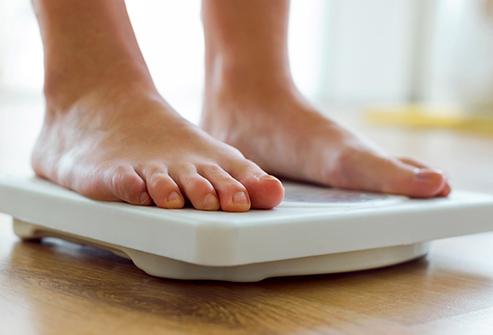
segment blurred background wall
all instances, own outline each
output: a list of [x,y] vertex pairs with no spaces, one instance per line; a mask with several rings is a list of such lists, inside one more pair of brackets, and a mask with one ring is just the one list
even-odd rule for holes
[[[489,0],[293,0],[290,21],[290,51],[295,79],[302,90],[315,101],[330,104],[356,105],[377,103],[381,104],[419,101],[444,102],[489,100],[493,86],[493,20]],[[203,70],[203,38],[201,29],[199,0],[178,1],[172,0],[150,1],[128,0],[127,5],[141,46],[158,86],[168,100],[189,119],[196,120],[200,110]],[[41,43],[29,0],[8,1],[0,0],[0,96],[5,99],[11,97],[39,97],[43,77]]]

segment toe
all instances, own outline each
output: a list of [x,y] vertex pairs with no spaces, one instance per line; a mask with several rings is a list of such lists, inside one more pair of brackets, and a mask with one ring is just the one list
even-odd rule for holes
[[172,178],[168,174],[164,167],[158,167],[145,170],[144,175],[148,192],[157,207],[171,209],[178,209],[184,207],[185,201],[178,186]]
[[199,174],[197,172],[195,167],[189,166],[182,166],[174,168],[170,168],[170,174],[177,183],[181,190],[191,202],[194,208],[201,210],[207,210],[214,211],[220,209],[219,199],[213,186],[209,181]]
[[131,204],[140,205],[149,205],[153,202],[147,192],[145,183],[141,176],[135,171],[133,167],[129,165],[130,166],[119,166],[107,170],[104,178],[106,186],[115,197]]
[[438,171],[426,168],[418,168],[404,163],[396,159],[386,157],[371,151],[354,149],[345,153],[339,160],[339,166],[335,170],[335,176],[330,183],[334,186],[355,189],[388,193],[420,198],[426,198],[439,195],[443,188],[445,183],[445,179],[442,174]]
[[225,211],[238,212],[248,211],[250,208],[250,201],[248,193],[245,187],[238,181],[232,177],[225,171],[217,165],[213,165],[209,164],[198,167],[198,172],[211,183],[219,196],[219,198],[221,209]]
[[253,162],[247,160],[243,160],[231,166],[228,170],[229,173],[242,184],[244,185],[248,192],[250,199],[252,208],[259,209],[270,209],[275,207],[281,203],[284,197],[284,188],[281,182],[273,176],[267,174]]
[[409,178],[408,182],[403,184],[409,187],[407,188],[409,192],[405,191],[406,195],[413,197],[422,198],[427,198],[441,195],[443,191],[446,186],[446,180],[441,172],[439,171],[428,168],[422,168],[414,172],[414,176]]
[[446,197],[450,194],[452,190],[451,187],[448,182],[447,182],[444,188],[438,196]]
[[[399,160],[404,163],[408,165],[422,169],[429,169],[429,167],[423,163],[417,160],[409,158],[400,158]],[[449,182],[447,178],[440,171],[436,170],[434,171],[441,173],[445,180],[442,190],[436,195],[445,197],[449,195],[451,191],[451,187]]]

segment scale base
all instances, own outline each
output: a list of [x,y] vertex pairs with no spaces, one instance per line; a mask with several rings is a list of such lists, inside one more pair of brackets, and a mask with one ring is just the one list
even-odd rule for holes
[[237,282],[255,282],[271,277],[307,275],[337,273],[371,269],[394,265],[425,256],[429,250],[430,242],[424,242],[406,245],[379,248],[298,258],[231,266],[204,266],[176,260],[166,257],[131,249],[124,246],[107,243],[56,230],[14,219],[13,225],[15,234],[24,240],[34,240],[46,237],[55,237],[85,245],[89,245],[109,250],[118,255],[129,259],[139,268],[148,274],[154,276],[175,279],[198,280],[219,280]]

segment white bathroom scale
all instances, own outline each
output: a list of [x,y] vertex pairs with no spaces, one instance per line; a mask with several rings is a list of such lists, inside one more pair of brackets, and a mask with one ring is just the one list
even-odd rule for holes
[[191,209],[170,210],[146,206],[137,206],[121,203],[94,201],[46,181],[31,177],[0,177],[0,211],[13,216],[15,233],[23,239],[38,239],[44,237],[58,237],[84,244],[99,246],[131,259],[136,266],[151,275],[179,279],[204,279],[248,282],[261,280],[268,277],[344,272],[394,265],[423,256],[429,251],[429,241],[449,237],[484,232],[493,230],[493,195],[455,191],[447,198],[420,200],[381,194],[354,192],[301,184],[286,183],[286,200],[274,210],[254,210],[244,213],[208,212]]

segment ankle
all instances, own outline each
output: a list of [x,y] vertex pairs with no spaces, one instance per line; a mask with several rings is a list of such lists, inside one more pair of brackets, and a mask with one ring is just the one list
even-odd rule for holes
[[78,82],[69,77],[61,76],[50,76],[45,79],[44,88],[44,93],[47,117],[63,114],[72,109],[78,104],[91,101],[108,102],[123,103],[123,101],[128,101],[133,97],[147,95],[159,96],[159,95],[152,81],[139,78],[135,76],[121,75],[121,76],[110,78],[101,77],[93,79],[81,76],[81,80]]
[[47,70],[45,78],[43,91],[47,107],[47,113],[56,113],[65,111],[82,99],[89,97],[115,97],[120,93],[131,95],[132,92],[157,92],[152,80],[147,76],[135,71],[129,71],[128,67],[121,71],[108,68],[99,72],[99,75],[94,72],[78,73],[53,70]]
[[263,59],[258,59],[239,56],[234,57],[226,55],[216,56],[208,56],[206,60],[206,69],[205,84],[206,94],[210,91],[215,92],[226,89],[244,92],[260,91],[267,92],[283,90],[290,90],[294,88],[294,83],[289,66],[286,61],[275,61],[267,58]]

